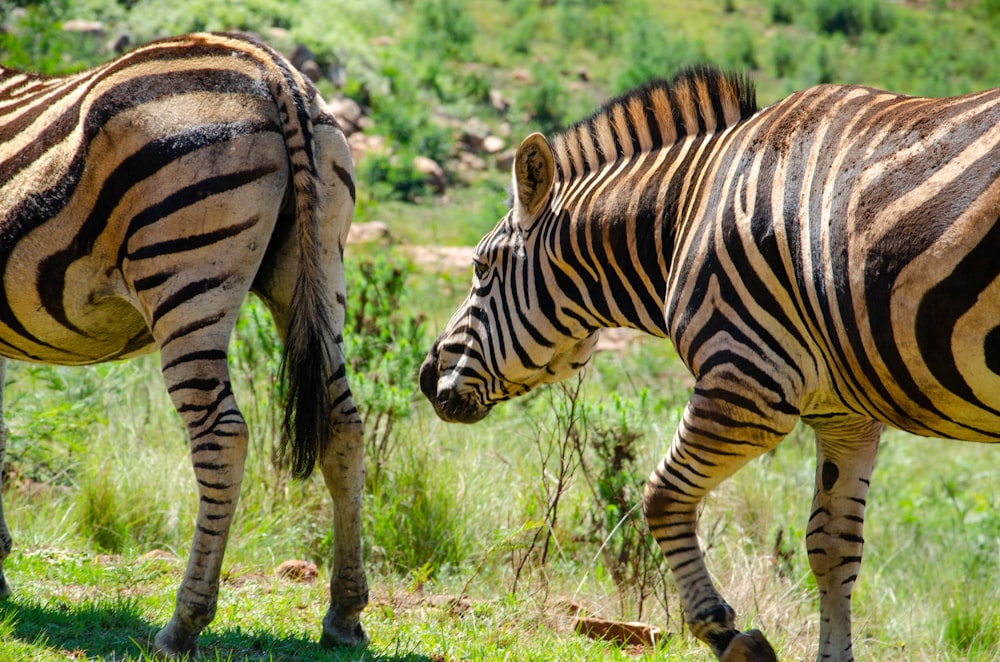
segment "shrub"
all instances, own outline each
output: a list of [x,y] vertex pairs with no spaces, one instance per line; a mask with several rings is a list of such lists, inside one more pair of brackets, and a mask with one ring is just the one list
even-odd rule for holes
[[70,14],[70,3],[66,0],[44,0],[27,5],[17,19],[4,30],[0,30],[0,51],[3,55],[3,66],[12,68],[29,70],[48,75],[66,74],[82,70],[94,65],[105,59],[100,42],[90,35],[62,31],[62,21],[75,17]]
[[409,38],[411,47],[415,54],[422,58],[426,58],[428,54],[435,54],[431,59],[470,59],[468,51],[477,32],[477,25],[461,0],[419,0],[414,6],[415,19],[412,33]]
[[737,21],[728,25],[724,31],[723,39],[724,43],[723,62],[727,66],[734,69],[754,69],[758,66],[753,39],[753,31],[744,21]]
[[366,481],[369,490],[375,491],[379,488],[385,469],[399,442],[397,424],[410,416],[413,401],[416,396],[416,375],[428,344],[424,317],[410,301],[407,280],[413,269],[409,264],[378,254],[347,260],[348,301],[345,334],[345,350],[350,369],[349,374],[356,403],[362,415],[365,427],[367,472]]
[[458,488],[455,472],[428,448],[410,447],[405,456],[367,496],[364,511],[366,537],[371,545],[368,556],[374,561],[403,574],[421,573],[425,581],[442,570],[459,566],[465,562],[474,545],[476,529],[466,512],[465,497]]
[[768,15],[771,22],[777,24],[793,24],[797,15],[803,11],[803,0],[769,0],[768,5]]
[[895,13],[893,9],[879,0],[813,0],[812,10],[818,29],[828,34],[839,33],[849,37],[857,37],[867,30],[873,30],[880,33],[888,32],[895,24]]
[[794,42],[788,37],[779,33],[771,40],[771,48],[772,62],[775,75],[780,78],[789,78],[794,76],[797,70],[800,54]]
[[590,515],[595,542],[600,542],[603,561],[618,590],[621,616],[627,619],[630,606],[635,609],[634,617],[641,619],[646,602],[652,597],[659,597],[666,608],[666,585],[662,554],[646,527],[641,509],[641,503],[648,467],[639,466],[640,452],[644,439],[645,418],[648,411],[648,392],[643,390],[635,401],[613,393],[610,402],[592,406],[589,415],[588,449],[581,449],[581,454],[590,459],[582,466],[593,495]]
[[566,124],[566,112],[568,92],[557,74],[537,66],[532,73],[533,83],[522,88],[517,100],[517,105],[525,114],[531,118],[531,123],[541,132],[549,134],[557,131]]
[[141,43],[163,36],[196,31],[214,31],[237,30],[265,34],[269,28],[276,27],[287,28],[291,27],[290,3],[284,3],[279,0],[244,0],[238,3],[220,2],[207,2],[203,0],[138,0],[129,12],[128,23],[137,41]]
[[627,19],[624,34],[621,41],[624,50],[618,55],[622,61],[622,70],[613,82],[614,92],[620,93],[642,84],[652,78],[669,78],[681,68],[704,59],[704,49],[700,43],[690,39],[681,31],[668,29],[649,16],[647,12],[639,10],[631,12]]

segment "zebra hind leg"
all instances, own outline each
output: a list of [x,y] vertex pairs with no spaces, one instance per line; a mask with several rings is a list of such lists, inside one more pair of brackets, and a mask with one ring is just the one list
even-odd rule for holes
[[186,333],[161,345],[162,372],[167,389],[189,432],[191,454],[199,497],[199,506],[189,561],[177,594],[175,611],[171,619],[155,638],[157,650],[169,657],[198,656],[198,634],[213,618],[216,611],[221,567],[232,520],[239,495],[247,449],[248,429],[233,397],[228,370],[225,345],[232,327],[233,314],[223,316],[220,323],[186,329]]
[[817,439],[816,491],[806,534],[808,557],[820,594],[820,645],[816,660],[835,662],[848,662],[853,659],[851,624],[851,593],[860,568],[863,543],[862,530],[867,495],[881,431],[881,424],[866,418],[852,416],[841,420],[827,419],[812,423]]
[[319,461],[324,480],[334,502],[334,555],[330,583],[331,604],[322,623],[321,644],[328,646],[339,645],[362,646],[368,644],[368,637],[360,622],[360,614],[368,604],[368,589],[360,545],[361,507],[364,478],[364,443],[362,421],[352,399],[345,373],[342,351],[336,351],[335,356],[340,365],[334,367],[331,394],[334,410],[334,437]]
[[3,571],[3,565],[12,548],[12,540],[4,514],[2,502],[2,476],[5,459],[7,432],[4,415],[3,402],[3,393],[5,385],[6,359],[0,358],[0,600],[8,598],[12,593]]

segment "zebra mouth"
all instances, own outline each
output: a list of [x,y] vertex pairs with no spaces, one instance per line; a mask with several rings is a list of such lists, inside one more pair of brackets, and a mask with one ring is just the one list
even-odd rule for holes
[[480,421],[489,414],[491,407],[482,405],[467,393],[464,394],[453,388],[447,388],[439,389],[439,375],[436,356],[432,353],[425,360],[420,369],[419,380],[420,389],[433,406],[436,413],[441,419],[447,422],[472,423]]
[[439,398],[431,400],[436,412],[442,420],[449,422],[472,424],[484,419],[489,413],[491,409],[480,405],[466,398],[456,397],[444,398]]

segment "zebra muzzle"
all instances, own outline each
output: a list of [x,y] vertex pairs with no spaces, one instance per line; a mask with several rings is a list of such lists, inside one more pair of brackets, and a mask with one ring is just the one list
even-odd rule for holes
[[488,414],[491,408],[482,406],[468,391],[463,392],[454,384],[449,385],[442,382],[438,364],[438,357],[436,346],[431,350],[421,366],[419,376],[419,383],[421,391],[434,407],[435,411],[440,418],[448,422],[474,423],[485,418]]

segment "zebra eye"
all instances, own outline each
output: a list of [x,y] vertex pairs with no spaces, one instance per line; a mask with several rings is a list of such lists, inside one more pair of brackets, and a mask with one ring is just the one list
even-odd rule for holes
[[473,259],[473,266],[475,277],[480,280],[484,279],[488,273],[489,269],[489,265],[477,259]]

